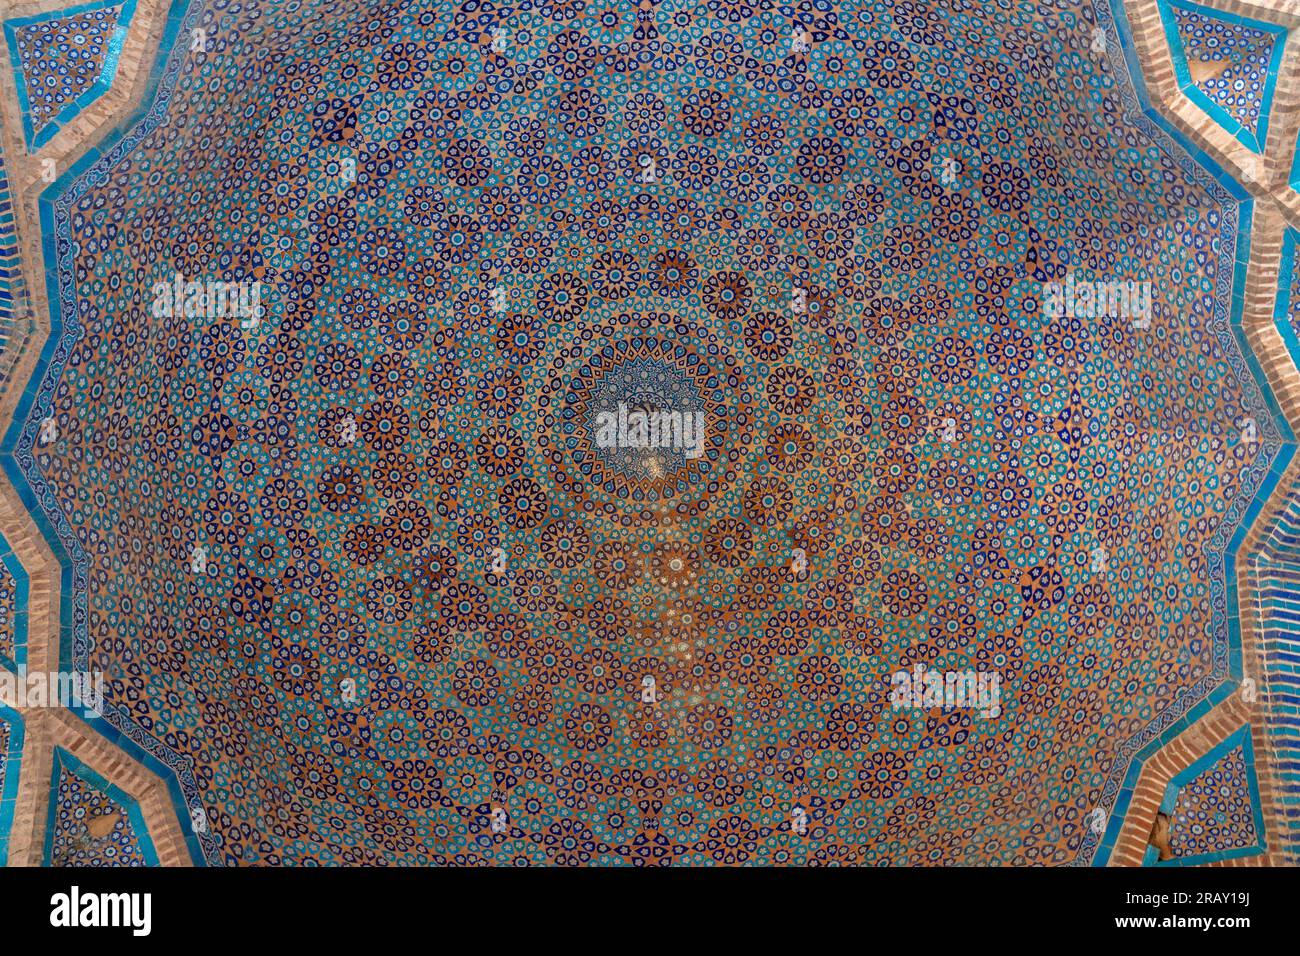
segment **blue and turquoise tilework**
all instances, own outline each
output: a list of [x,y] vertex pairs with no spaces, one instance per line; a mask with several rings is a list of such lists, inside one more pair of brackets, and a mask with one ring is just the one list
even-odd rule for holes
[[26,141],[30,150],[38,149],[110,87],[116,72],[118,61],[136,0],[109,3],[100,0],[68,10],[58,10],[5,22],[5,33],[11,64],[16,77]]
[[[21,265],[18,250],[15,218],[3,151],[0,149],[0,355],[4,355],[19,344],[14,335],[14,324],[19,314],[19,303],[22,297]],[[5,361],[0,367],[8,368],[10,363]]]
[[1264,849],[1264,831],[1250,726],[1244,725],[1173,778],[1167,789],[1160,809],[1170,817],[1170,846],[1175,858],[1164,862],[1157,861],[1155,848],[1148,848],[1147,865],[1185,866],[1262,853]]
[[17,794],[24,732],[21,716],[0,703],[0,866],[7,865],[9,840]]
[[17,672],[26,662],[27,609],[28,579],[17,557],[13,554],[4,538],[0,535],[0,667]]
[[1244,145],[1258,153],[1263,151],[1274,87],[1284,47],[1286,30],[1278,25],[1249,19],[1195,4],[1172,0],[1159,4],[1179,85],[1187,96]]
[[[1254,564],[1255,582],[1260,604],[1260,635],[1266,662],[1266,678],[1256,690],[1266,695],[1265,722],[1272,745],[1280,757],[1276,766],[1276,786],[1279,793],[1276,842],[1276,849],[1289,859],[1300,857],[1300,763],[1293,756],[1300,748],[1300,487],[1292,486],[1261,548]],[[1296,268],[1297,251],[1300,246],[1300,234],[1288,229],[1284,237],[1274,315],[1276,326],[1293,360],[1300,363],[1300,272]]]
[[[109,672],[103,729],[172,767],[188,802],[212,808],[208,858],[233,863],[1071,862],[1099,849],[1079,820],[1028,819],[1013,793],[1060,793],[1122,813],[1134,754],[1197,717],[1240,653],[1225,612],[1232,546],[1282,441],[1232,331],[1250,213],[1151,125],[1126,125],[1128,88],[1088,56],[1092,21],[1049,32],[1054,52],[1030,63],[1032,4],[993,25],[973,2],[930,16],[882,2],[800,17],[816,48],[805,65],[786,56],[787,20],[739,5],[663,3],[639,13],[467,13],[422,3],[297,46],[264,75],[217,42],[201,68],[174,55],[161,81],[176,91],[53,186],[42,201],[54,333],[5,446],[5,465],[65,567],[64,654]],[[658,391],[704,396],[731,427],[715,461],[669,483],[602,454],[572,430],[627,370],[655,367]],[[260,331],[179,315],[144,334],[141,279],[120,263],[264,279],[271,308]],[[1007,678],[997,725],[955,714],[895,715],[862,660],[996,666]],[[1072,268],[1098,275],[1141,273],[1166,292],[1155,346],[1116,323],[1042,317],[1033,296]],[[81,859],[85,817],[125,812],[107,841],[117,863],[149,859],[129,806],[60,756],[48,860]],[[191,139],[210,111],[200,73],[231,90],[265,84],[241,124],[268,134]],[[690,614],[700,665],[641,638],[681,609]],[[650,666],[689,708],[648,712],[630,690]],[[926,435],[927,402],[949,411],[970,449],[957,455]],[[818,571],[804,591],[777,580],[791,543],[809,553]],[[1260,441],[1213,459],[1202,448],[1229,447],[1239,409],[1260,415]],[[483,561],[498,541],[529,559],[504,578]],[[484,285],[500,280],[518,300],[498,318],[482,305]],[[784,315],[792,273],[809,293],[806,322]],[[191,191],[209,201],[140,208],[137,196]],[[1084,571],[1097,539],[1109,545],[1114,579]],[[793,841],[785,809],[805,800],[810,839]],[[287,786],[250,787],[248,767],[270,763]],[[45,415],[60,421],[60,441],[38,447],[34,432]],[[187,553],[202,542],[212,570],[191,574]],[[342,702],[339,682],[357,674],[364,699]],[[500,27],[504,51],[464,42]],[[627,531],[666,527],[646,551]],[[1064,120],[1054,122],[1062,88],[1077,91]],[[212,6],[252,31],[238,3]],[[361,440],[337,438],[349,408]],[[925,510],[941,498],[955,525]],[[637,179],[649,159],[665,179]],[[1209,397],[1188,417],[1184,395]],[[318,20],[347,13],[320,1]],[[703,596],[681,568],[704,575]]]
[[[52,797],[44,860],[47,865],[70,866],[135,867],[158,865],[158,858],[148,834],[137,802],[65,750],[56,747],[52,783]],[[91,821],[111,814],[117,820],[111,830],[103,836],[93,837],[87,829]]]

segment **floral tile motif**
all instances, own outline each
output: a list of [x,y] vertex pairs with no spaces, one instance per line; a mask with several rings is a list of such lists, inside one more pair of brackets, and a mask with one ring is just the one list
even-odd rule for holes
[[1147,851],[1147,863],[1164,866],[1174,865],[1183,866],[1263,852],[1263,830],[1250,727],[1246,724],[1174,777],[1167,789],[1160,809],[1169,817],[1169,848],[1173,854],[1172,860],[1158,861],[1154,846]]
[[38,148],[110,86],[135,1],[127,2],[100,2],[6,22],[5,29],[12,64],[17,76],[28,148]]
[[23,736],[21,719],[17,713],[0,705],[0,866],[6,865],[8,854],[8,840],[13,818],[13,811],[17,793]]
[[1277,70],[1287,32],[1276,25],[1252,21],[1219,11],[1172,1],[1160,8],[1168,26],[1172,26],[1170,45],[1177,75],[1183,88],[1230,132],[1257,152],[1261,151]]
[[18,584],[6,564],[0,563],[0,666],[16,669],[18,594]]
[[64,866],[128,867],[156,865],[153,848],[144,831],[137,803],[61,748],[56,747],[53,792],[45,861],[47,865]]
[[[215,0],[204,12],[278,55],[260,60],[216,37],[203,58],[172,49],[168,101],[51,201],[63,331],[12,439],[15,462],[69,563],[71,658],[108,674],[105,721],[175,768],[209,861],[236,864],[321,863],[1071,863],[1097,846],[1080,811],[1111,797],[1136,748],[1222,684],[1230,651],[1222,555],[1281,443],[1229,326],[1240,211],[1232,197],[1149,124],[1127,122],[1122,79],[1093,47],[1094,10],[1028,2],[698,3],[361,6],[328,0],[247,6]],[[891,678],[921,670],[997,674],[1004,694],[996,709],[898,705]],[[608,447],[600,423],[671,408],[704,419],[703,454]],[[1159,290],[1144,327],[1074,297],[1115,276]],[[209,311],[189,295],[198,280],[259,288],[260,312]],[[303,18],[342,25],[314,36],[295,29]],[[1241,414],[1258,417],[1256,440],[1238,441]]]
[[1213,766],[1205,769],[1180,790],[1174,808],[1170,829],[1170,846],[1177,857],[1192,857],[1221,850],[1254,846],[1259,838],[1251,802],[1251,790],[1248,776],[1254,769],[1247,765],[1244,753],[1239,746],[1226,754]]
[[27,619],[28,577],[19,559],[11,550],[5,538],[0,535],[0,668],[19,673],[26,663],[27,655]]

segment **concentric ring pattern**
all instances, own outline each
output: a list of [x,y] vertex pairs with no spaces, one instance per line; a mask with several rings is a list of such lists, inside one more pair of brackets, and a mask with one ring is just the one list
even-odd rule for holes
[[[1093,10],[1027,2],[583,3],[217,2],[194,18],[210,32],[206,53],[186,53],[162,121],[60,207],[64,338],[19,444],[48,515],[61,515],[85,586],[74,639],[107,680],[108,718],[162,743],[193,775],[210,863],[1073,863],[1095,845],[1085,818],[1109,800],[1135,737],[1168,724],[1225,677],[1223,547],[1276,437],[1226,325],[1238,229],[1236,205],[1194,166],[1123,115],[1111,62],[1096,50]],[[621,406],[703,414],[703,455],[630,453],[598,442],[597,416]],[[890,674],[917,668],[998,674],[1002,701],[993,711],[892,706]],[[261,320],[156,314],[154,287],[185,278],[263,284]],[[1151,283],[1149,328],[1125,316],[1052,316],[1043,288],[1068,279]],[[44,418],[57,421],[57,440],[35,442]]]

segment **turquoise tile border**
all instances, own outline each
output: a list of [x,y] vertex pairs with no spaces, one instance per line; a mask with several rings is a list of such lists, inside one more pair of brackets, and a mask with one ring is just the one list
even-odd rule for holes
[[44,866],[51,866],[54,840],[59,808],[57,800],[58,784],[61,773],[65,769],[92,787],[104,793],[125,810],[137,840],[142,855],[148,866],[160,866],[158,856],[137,801],[82,762],[62,747],[55,747],[51,780],[50,805],[42,861]]
[[1300,233],[1289,227],[1284,232],[1281,257],[1279,265],[1278,291],[1274,306],[1274,319],[1275,325],[1284,342],[1293,361],[1300,367],[1300,338],[1292,327],[1289,318],[1291,302],[1291,288],[1294,277],[1297,247],[1300,242]]
[[9,837],[13,822],[15,805],[17,800],[25,735],[24,723],[20,714],[0,704],[0,720],[9,725],[10,731],[8,753],[0,753],[0,760],[4,765],[3,786],[0,790],[0,866],[6,866],[8,859]]
[[1234,501],[1224,516],[1223,529],[1216,538],[1223,550],[1207,549],[1213,613],[1214,664],[1211,675],[1171,703],[1164,716],[1119,749],[1116,762],[1123,777],[1107,781],[1099,804],[1110,807],[1107,828],[1098,840],[1086,835],[1075,864],[1107,865],[1143,767],[1153,755],[1237,691],[1243,673],[1236,578],[1237,550],[1296,453],[1296,439],[1241,328],[1245,281],[1255,207],[1249,193],[1212,158],[1181,133],[1154,107],[1145,84],[1122,0],[1099,0],[1095,7],[1099,26],[1105,31],[1119,90],[1132,122],[1149,135],[1170,145],[1220,186],[1224,218],[1236,221],[1224,232],[1231,248],[1220,249],[1221,276],[1231,276],[1227,302],[1216,302],[1215,323],[1226,326],[1225,336],[1234,344],[1241,362],[1226,348],[1250,400],[1248,383],[1255,384],[1257,405],[1249,409],[1259,424],[1261,452],[1242,477],[1247,499]]
[[17,245],[16,224],[3,153],[0,149],[0,351],[8,347],[12,322],[17,318],[18,304],[22,296],[22,276],[21,263]]
[[1201,865],[1228,859],[1262,854],[1266,848],[1264,820],[1258,786],[1250,724],[1245,724],[1172,778],[1167,787],[1160,806],[1160,811],[1172,815],[1177,798],[1182,789],[1204,771],[1211,768],[1232,751],[1239,747],[1243,750],[1245,767],[1247,775],[1246,784],[1251,800],[1253,821],[1258,837],[1257,842],[1251,846],[1226,849],[1214,852],[1176,858],[1168,861],[1159,861],[1157,848],[1149,846],[1142,865],[1167,867]]
[[21,673],[25,668],[27,663],[29,578],[24,568],[4,537],[0,534],[0,561],[13,579],[15,588],[14,617],[13,625],[14,635],[14,657],[11,658],[0,652],[0,666],[16,673]]
[[[1295,545],[1300,488],[1292,486],[1288,502],[1261,548],[1256,573],[1263,613],[1262,630],[1271,707],[1265,717],[1265,728],[1279,756],[1274,802],[1279,811],[1275,836],[1284,851],[1294,855],[1300,844],[1300,755],[1297,751],[1297,733],[1300,728],[1300,647],[1300,557]],[[1296,280],[1297,252],[1300,248],[1300,233],[1288,227],[1284,233],[1279,270],[1279,284],[1274,306],[1274,323],[1293,361],[1300,365],[1300,336],[1291,320],[1293,286]]]
[[35,151],[48,142],[67,124],[110,88],[115,76],[129,25],[135,11],[137,0],[127,0],[123,3],[118,23],[109,42],[102,68],[94,84],[45,123],[39,131],[33,130],[26,76],[23,70],[17,44],[17,31],[26,26],[65,18],[117,5],[116,0],[95,0],[93,2],[74,7],[55,10],[4,22],[4,29],[22,116],[24,135],[29,151]]
[[[1184,168],[1199,167],[1197,175],[1224,210],[1219,263],[1227,288],[1216,305],[1215,326],[1241,380],[1253,413],[1258,406],[1263,452],[1244,477],[1245,500],[1231,503],[1224,525],[1237,533],[1208,556],[1215,612],[1215,657],[1212,675],[1174,702],[1158,721],[1121,747],[1102,800],[1112,808],[1112,831],[1127,808],[1142,761],[1233,692],[1232,674],[1240,675],[1240,636],[1229,610],[1235,607],[1235,582],[1224,570],[1232,566],[1232,552],[1294,451],[1294,439],[1240,333],[1241,285],[1249,248],[1251,209],[1246,192],[1209,158],[1194,147],[1152,109],[1136,69],[1126,68],[1133,49],[1122,11],[1112,19],[1111,0],[1097,0],[1098,20],[1111,31],[1119,91],[1137,128],[1155,140],[1180,147],[1170,150]],[[51,332],[0,449],[0,461],[61,563],[63,581],[61,662],[81,661],[89,650],[85,613],[85,558],[33,461],[32,450],[37,411],[47,404],[68,351],[63,318],[67,297],[76,297],[75,285],[52,264],[65,262],[70,239],[65,212],[71,202],[140,141],[166,115],[168,83],[175,81],[184,52],[172,47],[183,20],[193,24],[199,11],[186,9],[187,0],[174,0],[162,48],[169,51],[165,69],[152,74],[152,87],[139,111],[45,190],[39,202],[43,248],[51,267],[45,276],[51,304]],[[192,835],[186,806],[197,806],[198,787],[186,758],[142,730],[110,700],[105,717],[90,719],[95,729],[149,766],[167,781],[196,861],[219,861],[219,851],[210,835]],[[1075,863],[1105,863],[1115,836],[1109,831],[1101,842],[1086,839]],[[1225,343],[1235,343],[1239,356]]]
[[1300,189],[1300,134],[1297,139],[1295,152],[1289,178],[1288,183],[1293,189]]
[[[170,0],[159,48],[140,106],[42,191],[38,203],[42,249],[48,266],[44,277],[50,304],[50,332],[15,409],[13,421],[0,444],[0,463],[60,565],[60,669],[72,670],[75,659],[88,671],[89,644],[78,646],[78,634],[84,643],[86,559],[74,534],[70,533],[30,454],[30,445],[19,448],[25,420],[32,414],[44,389],[52,386],[51,370],[60,368],[71,345],[66,339],[61,294],[76,288],[60,286],[60,247],[56,237],[56,209],[72,201],[67,196],[119,160],[166,118],[170,97],[188,50],[176,41],[181,32],[199,25],[204,0]],[[100,717],[77,710],[82,719],[104,738],[133,757],[162,779],[174,804],[192,863],[198,866],[222,863],[220,848],[212,833],[195,834],[190,810],[202,807],[201,794],[191,761],[145,730],[109,699]]]
[[[1256,154],[1262,154],[1267,132],[1274,91],[1287,36],[1287,30],[1279,25],[1244,17],[1184,0],[1158,0],[1158,6],[1176,76],[1184,94],[1242,144]],[[1183,10],[1231,24],[1244,26],[1270,34],[1274,37],[1273,49],[1261,96],[1259,119],[1255,130],[1248,130],[1199,89],[1191,78],[1184,49],[1172,9]]]

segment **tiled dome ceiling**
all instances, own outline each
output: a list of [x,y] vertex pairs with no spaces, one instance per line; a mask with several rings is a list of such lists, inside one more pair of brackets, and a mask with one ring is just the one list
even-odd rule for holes
[[[1132,759],[1227,680],[1231,651],[1224,554],[1283,441],[1229,324],[1241,221],[1239,199],[1129,105],[1090,4],[941,2],[396,3],[212,2],[187,25],[206,28],[207,51],[190,52],[180,31],[152,113],[100,172],[75,177],[50,208],[62,332],[16,442],[24,478],[69,561],[65,654],[106,675],[104,721],[182,774],[185,805],[205,811],[195,853],[210,863],[646,863],[1063,864],[1092,862],[1103,839],[1089,814],[1116,808]],[[618,408],[703,414],[703,451],[604,447],[599,423]],[[187,280],[261,283],[262,320],[158,314],[156,285]],[[996,674],[1001,697],[993,707],[895,706],[896,673]],[[1150,282],[1150,320],[1047,307],[1050,283]]]

